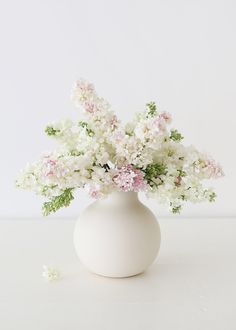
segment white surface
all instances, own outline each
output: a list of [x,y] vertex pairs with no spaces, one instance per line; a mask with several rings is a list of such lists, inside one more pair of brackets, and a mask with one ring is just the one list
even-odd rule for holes
[[[14,181],[17,171],[27,163],[38,159],[40,153],[55,146],[43,133],[44,128],[49,121],[77,115],[69,100],[70,91],[73,81],[81,76],[94,82],[99,93],[110,101],[120,117],[124,120],[131,118],[135,111],[142,108],[147,101],[156,100],[161,109],[171,112],[174,119],[173,125],[183,133],[187,144],[195,144],[200,150],[207,151],[223,164],[227,177],[216,184],[219,198],[214,206],[187,206],[185,215],[236,215],[235,189],[233,184],[236,180],[234,143],[235,139],[236,103],[235,93],[236,77],[236,40],[235,36],[236,24],[236,1],[230,0],[167,0],[121,0],[117,1],[103,0],[94,1],[70,0],[9,0],[1,1],[0,20],[1,57],[0,64],[0,87],[1,91],[0,106],[0,131],[1,151],[0,174],[0,217],[40,216],[41,200],[33,194],[15,190]],[[70,209],[60,211],[56,216],[76,216],[87,202],[86,198],[80,197],[80,203],[74,203]],[[162,210],[161,214],[166,214],[167,210]]]
[[[1,221],[0,226],[0,329],[9,330],[79,330],[121,330],[186,330],[236,330],[236,280],[236,239],[236,219],[221,219],[180,219],[176,220],[160,219],[163,239],[159,259],[147,272],[139,276],[125,279],[110,279],[91,274],[81,267],[74,252],[72,238],[74,221],[68,220]],[[60,281],[47,284],[41,276],[43,264],[52,265],[58,268],[63,276]]]

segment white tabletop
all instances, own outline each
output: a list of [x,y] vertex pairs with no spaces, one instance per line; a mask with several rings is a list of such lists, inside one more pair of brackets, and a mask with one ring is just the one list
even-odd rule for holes
[[[125,279],[110,279],[91,274],[80,265],[73,248],[72,237],[74,220],[12,220],[0,221],[0,330],[7,330],[119,330],[219,330],[236,330],[236,219],[177,219],[160,219],[162,234],[162,242],[160,254],[155,264],[145,274]],[[62,275],[61,279],[48,284],[42,276],[43,264],[54,266],[59,269]]]

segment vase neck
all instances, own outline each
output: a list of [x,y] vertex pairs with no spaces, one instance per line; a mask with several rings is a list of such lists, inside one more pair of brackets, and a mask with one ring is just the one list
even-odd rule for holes
[[129,201],[129,202],[133,201],[137,201],[138,199],[138,193],[134,192],[112,192],[107,198],[107,200],[120,201],[120,202],[125,201]]

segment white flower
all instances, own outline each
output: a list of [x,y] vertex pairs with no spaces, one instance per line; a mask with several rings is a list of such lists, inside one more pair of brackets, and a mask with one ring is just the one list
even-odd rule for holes
[[[59,143],[60,147],[54,151],[43,155],[39,161],[28,165],[19,175],[17,179],[17,186],[31,190],[47,198],[47,202],[44,204],[45,214],[49,214],[64,206],[68,206],[76,189],[85,188],[93,198],[101,198],[122,186],[126,192],[129,188],[125,186],[130,182],[131,188],[133,182],[132,173],[126,173],[114,179],[116,169],[121,168],[128,169],[132,168],[134,173],[139,173],[139,183],[145,182],[145,190],[148,196],[152,196],[169,205],[175,213],[179,210],[184,201],[199,202],[206,200],[213,201],[216,195],[211,189],[203,187],[203,180],[221,177],[223,173],[222,169],[214,160],[198,151],[195,147],[182,144],[182,136],[176,129],[168,131],[168,126],[171,122],[170,114],[157,110],[155,103],[151,102],[143,112],[136,113],[133,120],[124,126],[117,118],[106,100],[98,96],[92,84],[84,80],[79,80],[75,85],[72,92],[72,99],[76,106],[83,110],[83,117],[75,121],[69,119],[51,123],[46,127],[45,132]],[[135,183],[135,191],[141,191],[144,185]]]
[[60,278],[60,274],[59,274],[58,270],[55,269],[55,268],[44,265],[43,267],[43,271],[42,275],[46,280],[50,282],[53,281],[58,280]]

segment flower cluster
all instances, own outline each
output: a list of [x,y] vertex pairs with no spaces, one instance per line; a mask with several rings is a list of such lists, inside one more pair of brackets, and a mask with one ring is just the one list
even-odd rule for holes
[[167,203],[174,214],[180,212],[183,203],[187,201],[195,202],[206,201],[214,202],[216,195],[212,189],[203,187],[203,180],[217,178],[223,176],[222,168],[212,159],[198,151],[192,146],[186,146],[181,143],[183,136],[175,129],[167,130],[172,120],[171,115],[166,112],[159,111],[155,103],[149,102],[143,112],[136,113],[135,118],[124,126],[117,118],[107,101],[97,95],[93,85],[85,81],[78,81],[75,85],[72,92],[72,99],[76,107],[80,108],[83,116],[79,121],[65,120],[49,124],[45,130],[46,134],[59,142],[60,148],[50,153],[42,155],[40,160],[27,166],[19,175],[17,179],[17,186],[34,191],[47,199],[43,206],[44,215],[57,211],[60,207],[68,206],[74,198],[75,189],[85,188],[91,197],[96,199],[101,198],[114,191],[144,191],[148,196],[157,198],[162,202]]
[[137,192],[143,190],[145,190],[147,185],[145,180],[144,177],[144,172],[134,167],[130,164],[129,164],[116,169],[117,174],[113,176],[113,180],[118,189],[125,192],[131,191],[135,191]]

